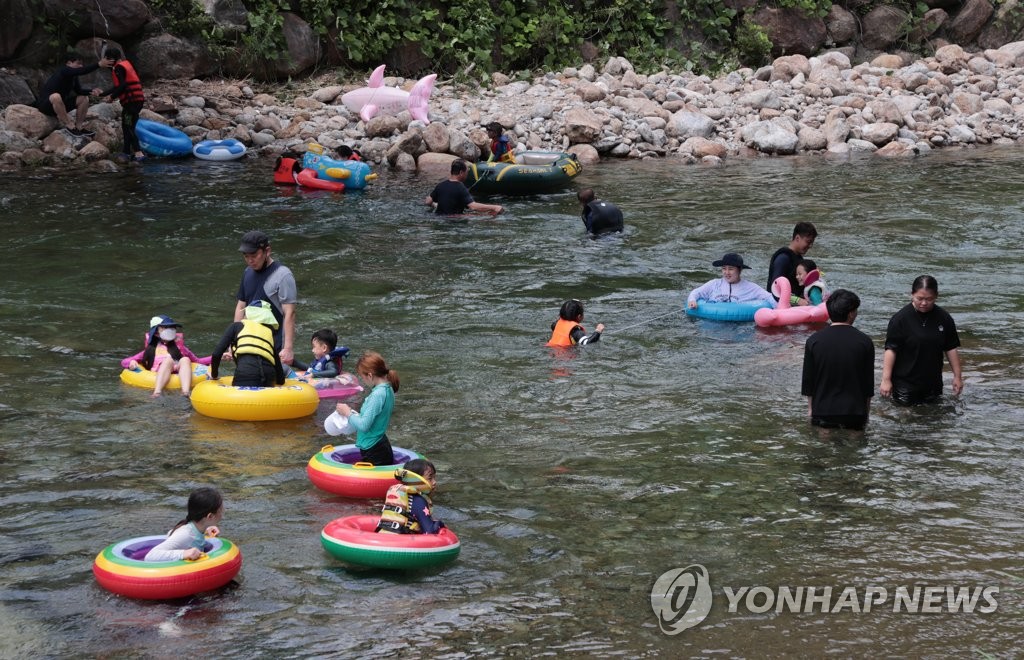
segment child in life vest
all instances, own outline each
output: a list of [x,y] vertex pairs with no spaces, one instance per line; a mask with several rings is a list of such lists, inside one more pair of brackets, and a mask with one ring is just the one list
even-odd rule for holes
[[800,298],[793,296],[792,305],[820,305],[828,296],[826,285],[814,261],[809,259],[803,259],[796,265],[796,278],[799,284],[804,287],[804,296]]
[[430,512],[431,501],[428,494],[436,487],[435,476],[436,472],[432,463],[425,459],[414,459],[406,463],[393,474],[399,483],[389,488],[376,531],[382,533],[415,534],[419,533],[436,534],[445,527],[444,523],[433,518]]
[[188,499],[186,518],[180,521],[168,532],[168,538],[153,548],[146,555],[143,561],[152,562],[191,560],[199,559],[203,554],[207,537],[215,537],[220,534],[217,525],[223,516],[224,508],[221,494],[215,488],[205,487],[193,490]]
[[515,162],[513,148],[507,135],[504,135],[504,130],[501,124],[495,121],[490,123],[485,127],[490,141],[489,145],[490,155],[487,162]]
[[[245,387],[271,387],[285,384],[285,375],[279,352],[275,348],[273,332],[280,326],[273,313],[271,303],[264,300],[253,300],[244,310],[245,318],[229,325],[213,352],[209,379],[218,380],[219,368],[222,359],[231,358],[235,360],[235,371],[232,382],[232,386]],[[225,353],[230,348],[231,353]]]
[[311,341],[311,348],[314,360],[307,369],[296,375],[298,379],[311,384],[318,389],[332,387],[336,385],[350,385],[355,383],[355,377],[350,374],[341,372],[343,357],[349,353],[349,347],[337,347],[337,334],[329,329],[321,329],[312,334]]
[[132,356],[123,359],[121,363],[123,368],[133,370],[143,369],[156,372],[156,381],[152,397],[159,397],[173,374],[178,372],[183,396],[190,396],[193,363],[209,364],[210,358],[198,358],[184,343],[183,334],[178,331],[182,326],[167,316],[162,315],[153,317],[150,321],[150,329],[146,335],[144,350]]
[[573,299],[562,304],[559,313],[559,319],[551,324],[552,334],[545,346],[554,347],[560,347],[581,346],[597,342],[605,328],[604,324],[598,323],[595,332],[589,335],[580,324],[584,318],[584,310],[583,305],[579,300]]

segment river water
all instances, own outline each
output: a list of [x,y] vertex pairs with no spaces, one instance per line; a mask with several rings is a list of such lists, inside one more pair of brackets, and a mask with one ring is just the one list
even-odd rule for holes
[[[387,172],[365,192],[342,195],[275,188],[268,163],[153,162],[119,175],[22,175],[0,179],[6,267],[0,306],[0,656],[173,657],[199,651],[230,657],[539,656],[1009,655],[1021,648],[1022,414],[1020,246],[1024,240],[1024,155],[1014,148],[935,153],[912,162],[764,159],[706,168],[664,162],[609,163],[586,170],[578,179],[626,210],[627,232],[595,241],[583,235],[573,192],[497,200],[508,208],[500,217],[435,218],[420,203],[435,180]],[[446,567],[408,574],[347,568],[322,551],[318,532],[333,517],[376,511],[376,505],[321,493],[308,482],[304,464],[329,439],[322,430],[327,403],[311,418],[262,424],[202,418],[176,393],[157,399],[118,382],[119,359],[138,350],[150,316],[163,313],[183,322],[189,347],[206,355],[230,321],[241,270],[237,239],[252,227],[271,234],[275,256],[296,273],[299,291],[297,355],[308,356],[308,334],[330,326],[353,351],[379,350],[403,378],[389,435],[396,444],[426,453],[439,466],[435,513],[461,536],[462,555]],[[965,394],[925,408],[899,409],[876,397],[866,433],[822,433],[808,426],[798,386],[806,327],[768,331],[683,318],[684,292],[717,275],[709,262],[738,250],[753,267],[746,276],[763,283],[769,257],[802,219],[815,222],[821,234],[812,251],[831,287],[853,288],[863,299],[858,324],[880,348],[889,316],[907,302],[913,277],[933,273],[963,338]],[[188,490],[209,483],[221,488],[227,503],[221,534],[239,544],[245,559],[237,583],[219,592],[177,602],[141,602],[110,595],[92,578],[91,560],[109,542],[165,531],[183,515]],[[663,634],[651,605],[651,589],[659,575],[694,563],[706,567],[715,600],[704,622],[675,636]],[[753,611],[781,588],[886,589],[888,600],[870,610]],[[894,612],[897,588],[998,588],[996,612]],[[542,346],[562,300],[583,299],[589,327],[603,321],[609,332],[586,350],[559,355]],[[728,592],[761,586],[759,599],[729,610]]]

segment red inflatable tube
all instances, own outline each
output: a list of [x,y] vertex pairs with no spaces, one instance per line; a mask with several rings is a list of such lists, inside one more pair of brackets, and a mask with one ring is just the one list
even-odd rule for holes
[[299,185],[304,187],[320,189],[338,192],[344,191],[345,187],[343,183],[334,181],[328,181],[319,179],[315,170],[305,168],[298,173],[296,180]]

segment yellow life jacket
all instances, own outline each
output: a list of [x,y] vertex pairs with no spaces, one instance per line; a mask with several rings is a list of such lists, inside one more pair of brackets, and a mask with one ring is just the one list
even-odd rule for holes
[[411,509],[411,495],[419,495],[425,498],[429,507],[431,503],[429,494],[432,489],[428,481],[420,475],[405,469],[400,469],[395,471],[395,477],[403,482],[392,486],[388,489],[378,525],[376,531],[382,533],[421,533],[422,530]]
[[238,334],[232,346],[232,354],[237,355],[252,354],[260,356],[273,364],[275,363],[275,344],[272,329],[266,325],[249,320],[242,319],[243,328]]
[[552,333],[552,336],[545,345],[551,347],[569,347],[576,344],[572,339],[571,333],[574,328],[578,327],[582,328],[579,323],[559,318]]

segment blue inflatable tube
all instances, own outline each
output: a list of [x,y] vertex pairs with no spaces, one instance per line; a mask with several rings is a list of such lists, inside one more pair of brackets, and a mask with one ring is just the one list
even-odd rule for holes
[[136,126],[136,132],[143,151],[151,156],[186,156],[192,154],[192,143],[190,138],[180,130],[152,121],[140,119]]
[[243,157],[247,150],[246,146],[241,142],[232,138],[221,140],[205,140],[198,143],[192,148],[192,152],[195,157],[205,160],[220,161],[234,160]]
[[[341,161],[308,151],[303,155],[302,167],[316,172],[318,178],[327,181],[343,182],[346,190],[359,190],[366,187],[368,181],[376,177],[371,172],[369,165],[365,162],[352,160]],[[343,173],[344,177],[338,178],[331,174]]]
[[711,302],[702,300],[697,302],[697,307],[693,309],[686,307],[686,315],[706,320],[730,322],[753,322],[756,311],[763,308],[773,308],[772,304],[766,301],[750,302]]

